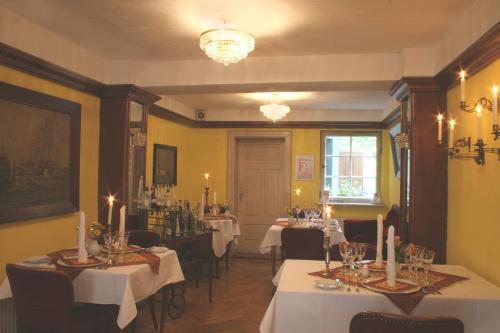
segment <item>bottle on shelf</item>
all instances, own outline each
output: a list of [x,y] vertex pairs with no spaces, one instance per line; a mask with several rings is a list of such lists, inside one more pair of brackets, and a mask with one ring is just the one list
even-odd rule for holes
[[182,200],[179,200],[178,211],[179,230],[179,234],[181,234],[182,235],[184,233],[185,225],[184,217],[183,206]]

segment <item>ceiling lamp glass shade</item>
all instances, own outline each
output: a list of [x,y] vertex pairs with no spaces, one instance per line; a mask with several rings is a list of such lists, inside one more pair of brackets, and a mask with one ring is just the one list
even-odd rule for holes
[[200,48],[205,52],[207,56],[213,59],[213,60],[226,66],[230,64],[238,62],[247,57],[248,53],[254,50],[255,46],[255,40],[253,36],[246,32],[240,30],[229,28],[221,28],[206,31],[200,35]]
[[270,103],[272,104],[268,104],[260,106],[260,110],[264,115],[267,118],[275,122],[281,119],[287,115],[290,111],[290,107],[286,105],[278,104]]

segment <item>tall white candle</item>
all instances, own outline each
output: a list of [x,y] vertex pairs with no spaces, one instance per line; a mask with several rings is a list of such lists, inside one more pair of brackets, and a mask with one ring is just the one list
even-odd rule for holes
[[214,192],[214,197],[213,195],[214,201],[214,206],[217,202],[217,194],[218,193]]
[[111,194],[108,199],[109,206],[108,207],[108,220],[107,222],[109,227],[111,226],[112,222],[112,216],[113,206],[114,198]]
[[493,117],[492,119],[493,125],[498,125],[498,111],[499,113],[498,106],[498,88],[497,86],[493,86],[492,91],[492,109]]
[[448,141],[448,146],[449,148],[453,148],[454,144],[454,135],[455,125],[456,123],[454,119],[450,119],[449,124]]
[[438,114],[437,118],[438,120],[438,142],[441,143],[442,141],[442,130],[443,120],[443,116],[442,114]]
[[375,265],[378,266],[382,266],[382,262],[383,260],[382,256],[383,238],[383,217],[380,213],[377,216],[377,247],[376,260]]
[[207,173],[206,172],[204,176],[205,178],[205,186],[206,188],[210,187],[208,185],[209,174]]
[[478,140],[482,140],[482,112],[481,105],[477,105],[476,109],[477,127],[477,138]]
[[296,192],[297,200],[297,206],[299,206],[300,202],[299,198],[300,199],[301,190],[298,188],[294,191]]
[[126,211],[126,207],[124,204],[120,209],[120,215],[119,234],[119,243],[122,244],[123,244],[125,231],[125,221]]
[[204,210],[205,204],[204,199],[205,201],[204,196],[204,194],[202,194],[201,197],[201,202],[199,214],[199,218],[202,219],[204,216]]
[[88,254],[85,245],[86,228],[85,225],[85,214],[84,212],[80,212],[79,217],[80,217],[79,228],[79,232],[78,253],[78,262],[82,263],[86,263],[88,259]]
[[395,286],[396,276],[396,271],[395,252],[394,235],[395,229],[394,231],[394,226],[391,225],[388,229],[387,248],[387,265],[386,269],[387,277],[387,281],[388,285],[392,287]]
[[466,99],[465,88],[465,71],[462,70],[460,73],[460,86],[461,96],[460,101],[465,103]]

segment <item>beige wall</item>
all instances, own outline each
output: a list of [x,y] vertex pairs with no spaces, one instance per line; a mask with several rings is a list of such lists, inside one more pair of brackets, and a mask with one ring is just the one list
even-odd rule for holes
[[[81,104],[80,183],[80,209],[86,213],[88,221],[97,220],[97,205],[99,130],[99,111],[100,103],[99,98],[82,93],[6,67],[0,66],[0,80],[4,82],[72,101]],[[31,220],[4,224],[0,224],[0,281],[4,276],[5,263],[14,262],[27,257],[44,254],[62,248],[75,245],[77,241],[75,229],[78,219],[77,213]]]
[[[497,156],[493,154],[486,154],[486,165],[480,166],[471,160],[449,160],[448,167],[448,234],[447,255],[448,263],[464,265],[491,281],[500,286],[500,253],[498,246],[500,231],[500,163]],[[500,85],[500,60],[498,60],[466,81],[467,91],[467,100],[470,105],[483,96],[490,98],[492,84]],[[474,115],[459,111],[456,107],[459,103],[459,87],[455,87],[447,92],[448,110],[457,120],[456,138],[471,136],[474,143],[477,138],[477,123]],[[483,112],[483,134],[485,143],[490,147],[500,147],[500,141],[494,142],[490,134],[491,126],[491,112]]]

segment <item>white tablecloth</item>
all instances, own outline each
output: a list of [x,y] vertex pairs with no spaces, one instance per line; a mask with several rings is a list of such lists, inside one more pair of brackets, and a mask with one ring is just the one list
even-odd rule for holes
[[[159,273],[157,274],[152,271],[148,264],[114,267],[105,270],[87,269],[80,273],[73,282],[76,302],[99,304],[115,304],[119,306],[119,310],[117,320],[117,324],[120,328],[124,328],[136,317],[137,313],[136,302],[140,301],[154,294],[162,287],[166,285],[178,282],[183,281],[184,277],[175,251],[170,250],[164,253],[156,254],[161,258],[160,262]],[[0,299],[8,298],[12,297],[10,286],[7,277],[0,285]],[[29,265],[39,267],[54,267],[46,265]]]
[[[306,274],[324,269],[324,263],[319,261],[293,260],[286,260],[273,281],[278,284],[277,290],[270,304],[260,325],[260,333],[326,332],[349,333],[349,324],[354,315],[363,311],[376,311],[403,314],[386,296],[361,288],[360,293],[353,291],[347,293],[346,288],[340,290],[326,291],[315,287],[313,282],[319,278]],[[436,271],[467,277],[471,278],[441,290],[442,295],[426,295],[411,315],[432,316],[449,316],[458,318],[465,324],[465,333],[491,333],[500,331],[500,289],[471,271],[461,266],[449,265],[433,265]],[[332,263],[331,267],[340,266],[338,262]]]
[[[285,228],[278,225],[272,225],[267,231],[263,240],[260,245],[259,249],[261,254],[269,253],[271,251],[271,247],[274,246],[281,247],[281,231]],[[337,244],[337,243],[346,242],[346,239],[344,235],[340,226],[336,227],[331,227],[330,232],[330,245]],[[284,221],[288,221],[288,219],[278,219],[277,222]]]
[[213,228],[219,230],[213,233],[213,246],[214,254],[219,258],[223,256],[226,251],[226,245],[230,242],[234,240],[237,236],[241,235],[239,224],[236,219],[222,219],[218,220],[204,220],[204,223],[208,224]]

